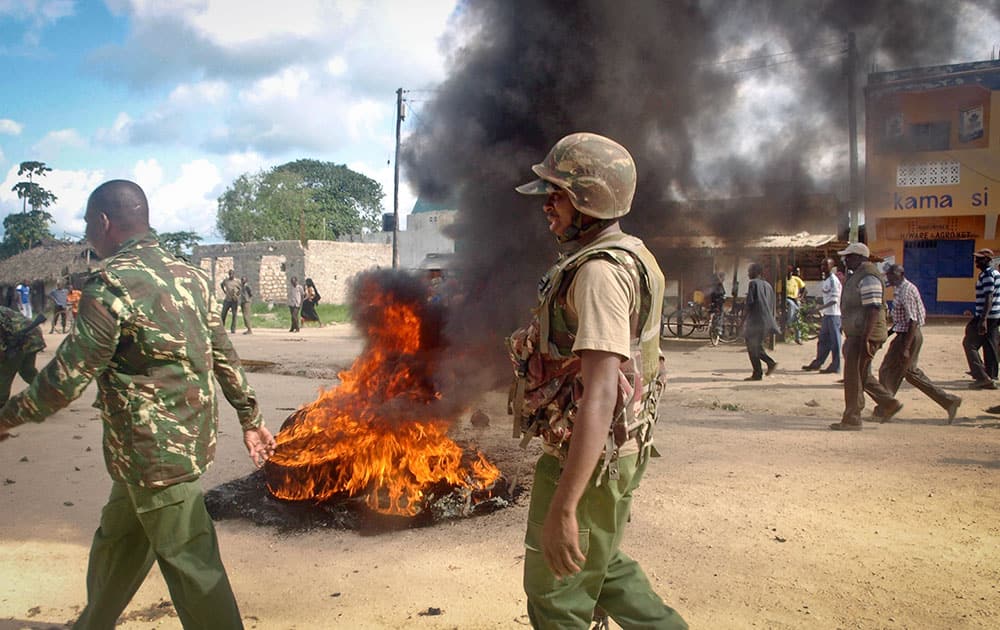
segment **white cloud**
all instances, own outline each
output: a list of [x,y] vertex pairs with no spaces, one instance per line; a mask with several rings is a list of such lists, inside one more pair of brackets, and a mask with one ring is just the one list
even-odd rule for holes
[[162,185],[163,175],[163,170],[158,161],[154,157],[147,160],[139,160],[133,169],[135,181],[144,191],[157,189]]
[[[295,0],[294,10],[276,11],[270,4],[232,0],[179,0],[167,3],[150,0],[108,0],[110,9],[127,14],[130,31],[122,45],[107,45],[90,58],[108,75],[140,87],[166,87],[170,95],[144,112],[129,111],[129,119],[94,136],[104,142],[125,142],[135,145],[169,143],[224,154],[251,151],[275,157],[306,153],[337,160],[374,159],[372,146],[380,153],[391,140],[394,93],[398,87],[421,88],[433,85],[444,77],[444,57],[437,44],[457,0],[431,0],[408,4],[387,0]],[[192,76],[202,77],[202,82],[176,84],[171,81],[189,81]]]
[[[219,170],[215,165],[207,160],[199,159],[181,165],[179,174],[174,180],[165,182],[161,181],[156,185],[144,188],[150,203],[150,223],[159,231],[173,231],[192,230],[206,237],[214,233],[217,204],[217,192],[222,182]],[[138,179],[141,164],[146,176],[152,173],[155,160],[137,163],[136,174]]]
[[245,152],[232,153],[226,156],[221,174],[226,186],[241,175],[247,173],[254,174],[271,166],[259,153],[251,151]]
[[342,77],[347,73],[348,67],[347,62],[342,55],[336,55],[327,61],[326,65],[326,69],[329,74],[334,77]]
[[61,19],[73,15],[75,11],[75,0],[0,0],[0,18],[9,18],[29,24],[22,32],[22,41],[32,47],[39,45],[42,30]]
[[[383,211],[387,213],[393,213],[394,191],[394,169],[392,165],[374,165],[362,162],[354,162],[346,165],[352,170],[367,176],[382,184],[384,195],[382,200]],[[401,218],[400,227],[405,230],[406,220],[417,200],[417,193],[405,178],[405,174],[401,174],[399,188],[399,213]]]
[[252,104],[263,104],[273,105],[279,102],[297,101],[304,86],[309,80],[310,76],[307,69],[300,67],[290,67],[283,69],[280,73],[258,80],[249,88],[240,92],[240,98],[245,102]]
[[109,127],[99,128],[93,136],[98,143],[110,145],[168,143],[184,144],[199,133],[199,124],[203,119],[211,117],[216,110],[223,106],[230,92],[229,86],[221,81],[203,81],[179,84],[172,90],[166,99],[135,118],[125,112],[120,112]]
[[120,112],[116,117],[110,128],[100,128],[95,132],[94,137],[97,142],[101,144],[119,145],[126,144],[130,138],[130,127],[132,123],[131,117],[126,112]]
[[[104,173],[99,170],[68,170],[54,169],[35,181],[55,195],[58,199],[48,210],[53,217],[54,223],[51,229],[56,236],[67,235],[74,238],[82,237],[84,230],[83,217],[88,196],[104,179]],[[0,186],[0,211],[4,214],[21,211],[22,203],[10,189],[24,177],[17,175],[18,165],[12,165],[8,171],[4,182]]]
[[229,88],[225,81],[215,80],[192,83],[184,83],[179,85],[172,90],[168,98],[170,104],[176,107],[194,107],[205,104],[215,105],[219,103],[228,96]]
[[334,4],[321,0],[296,0],[293,6],[277,11],[272,3],[240,0],[215,0],[208,2],[197,0],[185,0],[166,2],[151,0],[130,0],[117,3],[130,12],[136,21],[155,21],[163,19],[178,19],[212,42],[225,47],[235,47],[279,36],[314,37],[321,32],[325,21],[335,17],[343,17],[354,13],[356,2],[341,2]]
[[32,148],[32,152],[39,157],[41,161],[53,162],[64,150],[71,149],[79,149],[87,146],[87,141],[74,129],[63,129],[49,132],[39,141]]
[[[206,237],[214,233],[218,191],[222,184],[219,169],[208,160],[195,160],[181,165],[178,172],[170,178],[155,157],[137,161],[133,169],[132,178],[144,189],[150,202],[150,218],[152,226],[161,231],[193,230]],[[39,181],[45,188],[57,196],[57,202],[48,210],[54,217],[53,233],[58,236],[67,235],[75,238],[82,237],[85,227],[83,219],[87,199],[92,191],[108,178],[101,170],[83,170],[75,171],[54,169]],[[0,186],[0,217],[12,212],[21,212],[21,202],[10,189],[22,178],[17,175],[17,165],[13,165],[7,172],[5,180]]]
[[0,119],[0,134],[11,135],[20,135],[23,129],[23,125],[11,119]]

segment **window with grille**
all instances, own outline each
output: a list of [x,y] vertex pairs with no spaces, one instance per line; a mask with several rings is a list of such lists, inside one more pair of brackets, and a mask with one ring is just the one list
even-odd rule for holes
[[956,185],[960,183],[960,162],[948,160],[941,160],[915,164],[900,164],[897,168],[897,187],[910,187]]

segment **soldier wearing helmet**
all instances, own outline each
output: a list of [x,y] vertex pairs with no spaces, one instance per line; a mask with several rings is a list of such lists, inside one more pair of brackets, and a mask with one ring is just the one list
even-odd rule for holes
[[590,133],[574,133],[557,142],[542,162],[531,167],[539,178],[516,189],[523,194],[547,195],[543,208],[551,232],[562,245],[563,254],[541,280],[539,305],[531,322],[507,339],[516,375],[510,402],[515,437],[541,437],[544,451],[536,467],[527,527],[524,581],[530,621],[535,628],[587,628],[596,607],[602,609],[624,627],[687,628],[685,622],[655,594],[639,565],[618,549],[633,493],[653,452],[652,431],[663,381],[659,339],[659,318],[665,281],[656,261],[640,240],[621,231],[617,220],[630,211],[636,185],[636,169],[629,151],[609,138]]

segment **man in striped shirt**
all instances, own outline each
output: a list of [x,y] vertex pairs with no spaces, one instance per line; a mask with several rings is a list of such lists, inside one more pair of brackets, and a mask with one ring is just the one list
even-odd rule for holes
[[846,339],[844,345],[844,374],[845,408],[841,421],[830,425],[830,429],[840,431],[859,431],[862,427],[861,413],[865,406],[865,392],[874,399],[881,418],[888,421],[902,408],[902,404],[872,375],[871,368],[872,359],[888,337],[883,302],[884,284],[880,273],[874,264],[869,261],[870,250],[864,243],[850,243],[846,249],[838,253],[844,260],[847,268],[853,272],[844,285],[841,300],[842,322]]
[[[975,314],[966,327],[963,342],[970,373],[974,381],[969,387],[973,389],[998,389],[995,380],[998,375],[998,325],[1000,325],[1000,296],[996,295],[1000,287],[1000,273],[990,265],[994,255],[991,249],[982,249],[974,253],[975,265],[981,270],[976,283],[976,301]],[[980,357],[980,347],[984,355]]]
[[[890,266],[887,272],[888,283],[895,288],[892,313],[894,337],[879,369],[879,382],[891,393],[895,395],[904,379],[947,411],[949,425],[953,420],[962,401],[960,397],[947,393],[933,383],[918,366],[919,353],[922,346],[922,327],[925,323],[926,311],[917,287],[905,278],[905,270],[901,265],[895,264]],[[889,420],[881,417],[881,409],[876,408],[874,414],[884,422]]]

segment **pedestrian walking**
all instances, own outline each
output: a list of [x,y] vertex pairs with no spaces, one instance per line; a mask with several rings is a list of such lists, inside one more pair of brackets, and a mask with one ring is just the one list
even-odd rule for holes
[[784,284],[786,311],[786,329],[791,330],[796,344],[801,345],[801,329],[798,324],[800,305],[800,300],[804,293],[805,289],[805,283],[800,276],[797,268],[789,266]]
[[241,277],[240,305],[246,329],[243,334],[252,334],[252,323],[251,325],[253,293],[252,288],[246,276]]
[[1000,326],[1000,273],[992,265],[993,251],[989,249],[981,249],[974,253],[975,266],[980,270],[975,287],[976,302],[974,315],[967,324],[962,344],[965,352],[970,374],[975,381],[968,386],[973,389],[997,389],[998,365],[998,326]]
[[512,397],[516,435],[541,436],[544,453],[537,462],[529,507],[523,579],[529,619],[534,628],[587,629],[598,606],[624,628],[686,629],[688,624],[655,593],[639,565],[618,548],[629,516],[632,495],[650,459],[657,401],[663,386],[659,345],[659,315],[665,280],[654,258],[640,240],[622,232],[617,219],[630,211],[635,188],[635,165],[626,149],[610,139],[590,133],[576,133],[561,139],[541,163],[531,167],[540,178],[516,189],[523,194],[547,195],[543,208],[551,232],[568,252],[544,276],[539,304],[531,324],[513,333],[507,342],[518,375]]
[[244,627],[220,554],[215,530],[197,480],[212,462],[216,444],[218,413],[215,394],[219,388],[236,411],[251,460],[260,467],[274,450],[274,439],[263,424],[259,404],[219,318],[210,281],[205,273],[163,249],[150,229],[147,200],[141,188],[133,182],[115,179],[96,188],[88,200],[85,216],[87,241],[105,262],[101,273],[90,276],[72,334],[61,343],[52,361],[41,370],[28,389],[9,400],[0,410],[0,441],[8,437],[10,428],[43,420],[79,397],[96,377],[103,426],[105,463],[114,483],[93,540],[87,574],[87,603],[74,628],[112,628],[154,563],[158,564],[184,629],[238,629]]
[[306,278],[304,290],[305,291],[300,314],[302,322],[312,322],[316,323],[322,327],[322,323],[316,310],[317,305],[322,298],[316,286],[311,278]]
[[235,334],[236,320],[238,316],[241,293],[241,286],[239,281],[235,277],[235,271],[230,269],[226,278],[222,281],[221,286],[224,298],[221,315],[222,324],[225,329],[227,314],[231,313],[230,333]]
[[[817,350],[816,357],[809,364],[801,366],[803,370],[810,371],[818,370],[822,373],[835,374],[840,372],[841,364],[841,319],[840,300],[842,289],[842,285],[836,272],[837,268],[836,261],[831,258],[823,260],[824,277],[821,287],[821,326],[817,342]],[[829,355],[832,363],[826,368],[822,367]]]
[[887,338],[887,329],[884,299],[884,283],[878,269],[870,260],[870,251],[866,244],[855,242],[839,253],[851,273],[843,288],[841,301],[842,323],[846,338],[844,344],[844,378],[845,408],[841,421],[830,425],[830,429],[841,431],[860,431],[862,427],[861,413],[865,406],[865,393],[869,394],[875,401],[880,412],[880,419],[887,422],[901,410],[902,404],[872,375],[871,364],[874,357]]
[[287,301],[290,312],[291,323],[289,332],[300,332],[300,311],[304,298],[304,292],[303,287],[298,284],[297,277],[291,277],[287,295]]
[[[925,322],[926,310],[917,287],[905,277],[905,270],[901,265],[893,264],[886,272],[888,283],[894,287],[892,318],[894,335],[879,370],[879,381],[894,397],[904,379],[937,403],[946,411],[949,425],[954,419],[963,399],[955,395],[949,394],[933,383],[918,366],[919,356],[923,341],[922,328]],[[884,422],[888,420],[877,406],[873,414]]]
[[[745,305],[744,328],[744,336],[747,350],[753,373],[745,381],[760,381],[764,374],[771,375],[777,367],[777,362],[765,351],[763,345],[767,335],[780,333],[780,329],[774,316],[775,304],[775,293],[772,286],[762,276],[763,268],[760,263],[754,262],[748,268],[749,283]],[[763,371],[762,363],[767,365],[766,372]]]
[[82,291],[71,285],[71,287],[68,292],[67,299],[69,314],[71,316],[70,325],[74,323],[77,317],[79,305],[79,302],[82,296]]
[[18,305],[21,314],[29,320],[33,319],[33,313],[31,301],[31,290],[30,285],[26,279],[14,287],[17,295]]
[[53,301],[53,316],[50,330],[50,334],[54,334],[57,323],[61,320],[62,326],[62,333],[66,333],[67,324],[68,298],[68,292],[64,287],[62,281],[59,281],[54,289],[50,291],[49,296]]

